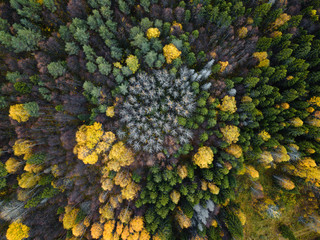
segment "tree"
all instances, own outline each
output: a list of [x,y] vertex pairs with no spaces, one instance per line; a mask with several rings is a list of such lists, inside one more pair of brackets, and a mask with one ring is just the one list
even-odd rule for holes
[[[129,149],[125,147],[124,143],[120,141],[112,146],[112,149],[110,150],[109,157],[109,161],[107,164],[110,169],[110,170],[119,171],[121,166],[128,166],[134,161],[133,152]],[[127,190],[131,190],[130,188]]]
[[220,129],[223,135],[223,139],[230,144],[232,143],[236,143],[237,142],[240,135],[239,128],[235,126],[231,125],[228,125],[223,128]]
[[146,33],[148,39],[157,38],[160,36],[160,32],[158,28],[149,28]]
[[157,53],[153,51],[150,51],[150,53],[149,51],[145,57],[145,61],[150,68],[152,68],[154,64],[154,63],[157,59]]
[[72,209],[72,207],[71,206],[67,206],[66,208],[65,206],[65,213],[63,217],[63,227],[66,229],[72,229],[76,224],[76,222],[77,216],[80,210],[76,208]]
[[101,224],[97,222],[96,222],[92,225],[91,230],[91,235],[93,239],[99,239],[100,237],[103,233],[103,228],[102,224]]
[[133,74],[138,70],[140,66],[139,61],[137,57],[133,55],[129,55],[126,60],[126,63],[129,68],[132,72]]
[[15,221],[10,224],[6,234],[7,239],[10,240],[21,240],[29,237],[29,233],[30,229],[29,227],[21,223],[22,222]]
[[29,117],[31,116],[27,110],[25,109],[24,104],[14,104],[16,105],[11,105],[9,111],[9,117],[19,122],[24,122],[28,121]]
[[66,62],[64,61],[60,61],[56,62],[52,62],[49,64],[48,64],[47,68],[50,74],[55,78],[57,78],[65,74],[66,72]]
[[35,186],[38,182],[40,178],[41,177],[33,174],[34,173],[25,172],[27,173],[23,173],[19,178],[18,176],[18,183],[21,188],[31,188]]
[[214,155],[210,147],[204,146],[206,147],[203,147],[199,148],[197,153],[193,156],[193,162],[198,166],[201,168],[208,168],[211,163],[212,163]]
[[178,50],[174,44],[170,43],[170,44],[165,45],[163,49],[163,53],[166,59],[166,62],[169,64],[175,59],[179,57],[181,55],[181,51]]
[[234,96],[230,96],[226,95],[222,100],[222,103],[219,108],[220,108],[221,111],[229,111],[231,115],[232,114],[235,113],[237,109],[236,105],[236,101]]

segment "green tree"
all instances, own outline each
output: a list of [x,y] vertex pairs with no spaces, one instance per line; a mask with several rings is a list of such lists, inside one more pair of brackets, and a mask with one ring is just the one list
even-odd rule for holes
[[55,78],[57,78],[65,74],[66,72],[66,62],[62,61],[57,61],[59,62],[51,62],[47,67],[50,74]]

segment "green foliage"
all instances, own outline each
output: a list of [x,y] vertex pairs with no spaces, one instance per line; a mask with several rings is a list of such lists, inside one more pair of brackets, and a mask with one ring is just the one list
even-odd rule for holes
[[50,74],[55,78],[57,78],[65,74],[66,72],[66,63],[63,61],[60,61],[56,62],[51,62],[47,67]]
[[31,117],[38,117],[39,115],[39,105],[35,102],[29,102],[24,104],[24,108],[27,110]]
[[45,162],[46,156],[44,153],[36,153],[32,155],[27,161],[27,163],[32,164],[37,164],[37,165],[41,164]]
[[296,239],[292,231],[287,225],[281,224],[279,227],[279,229],[283,237],[285,237],[287,239],[292,240],[296,240]]
[[15,85],[14,86],[15,90],[22,94],[27,94],[31,93],[32,86],[24,82],[17,82],[13,84]]

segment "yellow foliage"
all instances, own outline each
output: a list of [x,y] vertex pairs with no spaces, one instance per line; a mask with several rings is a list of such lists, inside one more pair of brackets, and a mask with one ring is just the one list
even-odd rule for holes
[[170,197],[173,203],[174,202],[175,204],[179,204],[178,203],[180,199],[180,195],[181,196],[179,192],[175,190],[174,189],[170,195]]
[[260,161],[263,165],[268,166],[272,161],[273,163],[273,158],[271,153],[267,151],[263,151],[261,155],[260,156],[259,163]]
[[283,13],[275,20],[276,21],[272,23],[271,26],[272,29],[276,29],[283,25],[284,24],[291,19],[291,16],[285,13]]
[[118,221],[117,224],[116,229],[116,233],[119,235],[121,235],[122,232],[124,227],[124,223],[123,225],[122,223]]
[[277,147],[273,153],[272,151],[272,155],[273,157],[275,162],[278,163],[288,161],[290,160],[290,156],[287,153],[287,151],[285,147],[281,145]]
[[223,72],[229,64],[229,62],[227,61],[224,62],[222,61],[217,62],[221,65],[220,72]]
[[220,108],[221,111],[228,111],[232,114],[236,112],[237,108],[236,105],[236,101],[234,96],[230,96],[226,95],[222,100],[222,103],[219,108]]
[[306,110],[308,111],[306,112],[312,113],[316,110],[312,107],[308,107]]
[[150,28],[148,29],[146,34],[148,39],[155,38],[159,37],[160,36],[160,32],[158,28]]
[[98,160],[98,154],[96,152],[92,152],[92,153],[88,155],[82,159],[81,160],[86,164],[95,164]]
[[281,103],[281,107],[285,110],[289,109],[290,107],[291,106],[287,103]]
[[64,214],[63,219],[63,225],[64,229],[72,229],[76,224],[76,218],[78,214],[79,210],[80,209],[75,208],[71,210],[70,209],[71,206],[69,206],[65,208],[66,213]]
[[29,197],[29,192],[30,192],[29,190],[19,189],[17,191],[17,199],[20,201],[26,201]]
[[259,63],[257,67],[268,67],[270,64],[270,60],[269,59],[265,59],[263,60]]
[[246,167],[246,171],[249,176],[253,179],[255,180],[259,178],[259,172],[252,166],[250,165]]
[[243,96],[241,100],[242,103],[248,103],[252,102],[252,98],[248,96]]
[[163,49],[163,53],[166,59],[166,61],[168,64],[172,63],[173,60],[179,57],[180,57],[181,53],[182,52],[178,50],[174,44],[170,43],[170,44],[165,45]]
[[112,64],[114,65],[114,67],[121,69],[122,67],[121,63],[120,62],[116,62]]
[[116,175],[114,179],[115,184],[118,185],[122,188],[123,188],[129,184],[132,180],[131,177],[131,173],[127,170],[120,170]]
[[8,159],[5,164],[5,167],[8,173],[15,173],[19,168],[19,167],[21,164],[19,161],[12,157]]
[[111,132],[105,132],[103,131],[101,123],[95,123],[91,126],[83,125],[80,127],[76,134],[76,138],[77,144],[74,148],[73,152],[79,156],[77,157],[86,164],[95,164],[98,160],[100,154],[108,150],[111,145],[115,140],[115,135]]
[[280,31],[275,31],[273,32],[272,32],[270,36],[272,37],[270,38],[274,38],[282,36],[282,32]]
[[129,68],[132,72],[133,74],[138,70],[140,66],[139,61],[137,57],[133,55],[129,55],[126,60],[126,63]]
[[10,224],[8,229],[6,233],[6,236],[7,240],[21,240],[29,237],[29,232],[30,228],[27,226],[21,223],[22,222],[15,221]]
[[279,185],[283,188],[287,190],[293,190],[295,188],[295,184],[290,180],[286,178],[277,178]]
[[31,116],[28,111],[24,108],[24,104],[14,104],[16,105],[11,105],[9,111],[9,117],[19,122],[24,122],[28,121],[29,117]]
[[216,220],[212,220],[211,225],[212,226],[215,228],[219,225],[218,224]]
[[179,165],[177,169],[177,172],[178,174],[181,178],[182,179],[186,178],[188,173],[187,171],[187,167],[184,165]]
[[110,170],[119,171],[121,166],[129,166],[134,160],[133,152],[129,149],[125,147],[124,143],[120,141],[119,143],[114,144],[109,154],[109,160],[111,160],[107,164]]
[[99,208],[99,212],[103,218],[106,218],[104,219],[110,220],[114,218],[114,211],[111,205],[107,204],[104,206]]
[[290,75],[291,76],[289,76],[285,79],[289,81],[292,80],[294,77]]
[[198,166],[201,168],[208,168],[211,163],[212,163],[214,155],[210,147],[204,146],[199,148],[197,153],[193,156],[193,162]]
[[171,28],[170,29],[170,33],[172,33],[175,27],[181,28],[179,29],[182,30],[182,24],[181,23],[177,23],[175,20],[172,24]]
[[239,209],[236,213],[236,214],[238,217],[242,225],[245,225],[246,221],[246,217],[244,213],[240,210]]
[[19,178],[18,176],[18,185],[22,188],[31,188],[35,186],[39,180],[40,178],[40,176],[37,176],[32,173],[26,172],[27,173],[23,173]]
[[89,227],[90,225],[90,218],[87,216],[85,217],[83,222],[86,227]]
[[121,194],[117,194],[119,195],[115,195],[109,198],[110,203],[113,208],[117,208],[119,205],[120,202],[121,204],[123,200]]
[[125,239],[124,240],[128,239],[129,235],[130,235],[129,228],[130,227],[126,226],[123,231],[121,235],[121,239]]
[[24,168],[25,171],[32,173],[39,173],[43,168],[44,167],[39,165],[26,163],[25,167]]
[[232,143],[236,143],[238,141],[238,137],[240,136],[239,128],[237,126],[231,125],[224,126],[226,127],[220,129],[223,135],[223,139],[230,144]]
[[127,209],[122,209],[118,217],[119,220],[123,223],[128,224],[130,220],[132,213],[133,212]]
[[306,158],[301,159],[298,163],[300,167],[307,167],[305,168],[317,167],[317,165],[315,161],[314,159],[313,161],[313,159],[309,157],[304,157]]
[[265,130],[261,131],[258,135],[264,140],[262,141],[268,141],[271,137],[271,135],[266,131]]
[[79,129],[76,134],[76,139],[77,143],[81,145],[85,145],[90,149],[94,148],[96,144],[100,141],[103,134],[103,131],[101,123],[98,123],[96,122],[92,125],[88,125],[90,126],[84,125],[82,125]]
[[207,185],[211,193],[215,195],[218,195],[220,191],[220,188],[214,184],[209,182]]
[[183,212],[179,206],[178,209],[178,210],[175,216],[177,221],[178,221],[179,226],[183,229],[184,228],[189,228],[191,225],[191,219],[188,218]]
[[111,117],[111,118],[114,117],[115,113],[114,110],[114,106],[109,106],[106,111],[106,116]]
[[320,127],[320,119],[314,118],[308,118],[307,121],[308,124],[312,126],[319,127]]
[[25,155],[24,158],[24,160],[27,160],[32,154],[32,149],[33,145],[31,141],[27,140],[20,139],[16,140],[14,146],[13,145],[14,155],[17,156]]
[[239,38],[245,38],[247,35],[248,31],[246,27],[241,27],[243,28],[240,28],[238,32]]
[[303,125],[303,121],[299,118],[298,117],[291,119],[291,121],[290,121],[293,126],[296,127],[301,127]]
[[121,190],[121,192],[123,199],[132,200],[136,197],[137,194],[140,189],[140,185],[137,184],[132,181],[126,186],[126,187]]
[[144,224],[143,217],[139,216],[137,216],[133,218],[130,223],[130,228],[132,228],[135,232],[139,232],[143,230],[144,226]]
[[208,185],[206,181],[202,180],[201,183],[201,188],[204,192],[205,191],[208,189]]
[[253,52],[253,57],[254,57],[258,58],[260,62],[263,60],[267,59],[268,55],[267,52],[255,52],[254,54]]
[[103,232],[103,226],[99,223],[97,222],[93,224],[91,228],[91,235],[93,239],[99,239]]
[[235,144],[231,144],[227,149],[226,147],[226,152],[231,155],[232,155],[237,158],[240,158],[242,155],[242,149],[239,145]]
[[83,235],[86,229],[85,228],[84,224],[82,223],[83,222],[79,223],[74,226],[73,226],[72,230],[72,234],[77,237],[79,237]]
[[270,63],[268,59],[267,60],[268,55],[267,52],[255,52],[253,55],[253,57],[255,57],[259,59],[259,65],[256,67],[265,67],[269,66],[269,62]]
[[140,233],[140,239],[138,240],[149,240],[150,239],[150,235],[145,229],[141,231],[143,232]]
[[108,221],[104,224],[103,239],[104,240],[108,240],[112,239],[114,227],[115,227],[115,222],[114,220],[110,220]]
[[102,189],[105,191],[110,191],[112,189],[113,185],[113,181],[111,179],[107,178],[105,179],[101,179]]
[[309,101],[308,99],[308,103],[313,104],[311,105],[315,105],[319,107],[320,107],[320,97],[318,96],[313,96]]

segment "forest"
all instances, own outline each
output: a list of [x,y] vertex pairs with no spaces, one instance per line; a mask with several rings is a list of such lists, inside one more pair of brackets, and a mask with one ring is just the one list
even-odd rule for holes
[[7,240],[232,240],[320,240],[320,0],[0,0],[0,240]]

